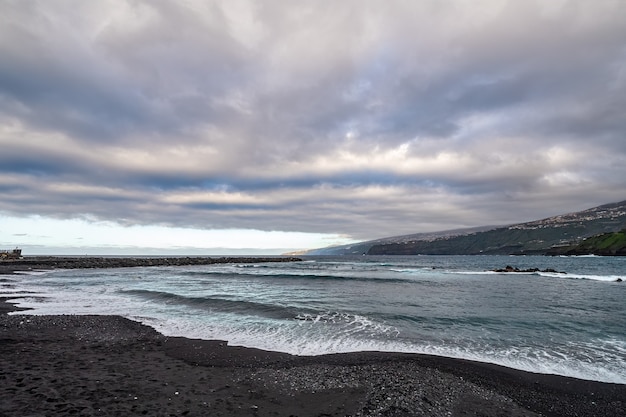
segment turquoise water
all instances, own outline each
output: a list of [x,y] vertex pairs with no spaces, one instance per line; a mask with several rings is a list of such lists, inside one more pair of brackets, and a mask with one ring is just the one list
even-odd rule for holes
[[[26,314],[117,314],[144,322],[167,335],[226,340],[233,344],[305,355],[366,350],[426,353],[478,360],[536,372],[557,374],[602,381],[626,383],[626,258],[576,257],[440,256],[385,257],[311,257],[302,262],[286,263],[54,271],[25,275],[1,277],[0,294],[11,294],[19,305],[34,308]],[[489,270],[506,266],[549,268],[568,273],[494,273]]]

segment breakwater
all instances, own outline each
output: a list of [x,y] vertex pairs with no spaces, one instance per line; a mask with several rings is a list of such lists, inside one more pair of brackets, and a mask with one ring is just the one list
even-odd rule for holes
[[154,266],[178,266],[224,264],[261,263],[276,262],[294,262],[301,261],[301,258],[289,257],[153,257],[121,257],[117,258],[103,257],[54,257],[48,256],[42,257],[34,256],[16,260],[0,261],[0,274],[8,274],[21,271],[29,271],[59,269],[82,269],[105,268],[145,267]]

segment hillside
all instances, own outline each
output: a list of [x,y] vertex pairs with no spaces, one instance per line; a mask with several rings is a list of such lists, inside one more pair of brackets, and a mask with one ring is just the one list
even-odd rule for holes
[[376,245],[395,243],[399,243],[409,241],[432,241],[439,239],[465,235],[472,233],[480,232],[493,229],[499,226],[484,226],[480,227],[449,230],[429,233],[419,233],[415,234],[391,237],[351,244],[335,246],[294,253],[290,253],[287,255],[358,255],[367,254],[370,249]]
[[626,228],[618,232],[609,233],[593,236],[584,240],[579,244],[566,247],[558,247],[548,252],[552,255],[586,255],[615,256],[626,256]]
[[618,203],[607,204],[579,212],[566,214],[535,221],[507,226],[487,226],[428,233],[421,233],[391,237],[345,245],[316,249],[300,253],[298,255],[357,255],[366,254],[377,255],[381,254],[400,255],[431,254],[449,255],[454,254],[534,254],[561,253],[572,248],[587,238],[600,234],[618,232],[626,227],[626,200]]
[[626,227],[626,201],[597,207],[579,212],[566,214],[535,221],[457,236],[444,237],[432,240],[413,239],[373,245],[367,253],[373,255],[406,255],[425,254],[448,255],[456,254],[463,255],[490,254],[545,254],[557,247],[567,247],[578,244],[586,238],[604,233],[610,233],[620,231]]

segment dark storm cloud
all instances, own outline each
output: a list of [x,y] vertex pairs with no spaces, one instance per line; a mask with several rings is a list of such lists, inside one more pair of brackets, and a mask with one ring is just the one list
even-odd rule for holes
[[623,199],[626,194],[626,44],[625,3],[611,0],[550,2],[493,0],[469,4],[461,1],[384,2],[374,1],[316,2],[199,2],[145,1],[67,2],[0,1],[0,190],[4,190],[0,211],[65,218],[84,216],[133,224],[161,224],[207,228],[245,228],[343,233],[362,238],[473,225],[514,222]]
[[[37,2],[5,3],[1,46],[4,58],[0,63],[0,106],[4,114],[16,117],[34,127],[63,132],[86,140],[122,140],[131,134],[177,135],[195,124],[211,121],[211,97],[225,86],[237,82],[237,67],[241,62],[226,34],[219,34],[219,28],[203,27],[190,11],[160,2],[145,4],[143,9],[154,12],[155,18],[139,30],[121,32],[101,21],[102,28],[95,33],[82,33],[72,27],[82,16],[74,16],[62,7]],[[95,12],[84,5],[74,5],[86,13]],[[134,13],[142,14],[142,9],[138,6]]]

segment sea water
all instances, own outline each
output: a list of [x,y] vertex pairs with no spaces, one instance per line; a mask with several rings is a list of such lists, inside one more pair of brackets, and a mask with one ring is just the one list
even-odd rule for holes
[[[305,257],[302,262],[80,270],[58,270],[0,277],[0,296],[10,296],[17,305],[33,309],[17,314],[116,314],[142,322],[169,336],[226,340],[231,344],[304,355],[371,350],[433,354],[489,362],[534,372],[555,374],[608,382],[626,383],[626,258],[585,257],[427,256]],[[496,273],[491,270],[506,267],[551,269],[567,273]]]

